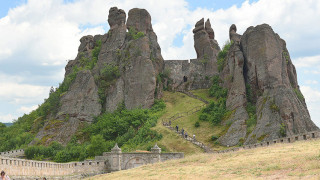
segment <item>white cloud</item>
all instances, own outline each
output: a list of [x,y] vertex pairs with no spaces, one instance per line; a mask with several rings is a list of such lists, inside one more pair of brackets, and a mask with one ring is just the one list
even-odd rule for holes
[[26,84],[22,84],[6,82],[0,82],[0,96],[1,100],[8,101],[6,102],[17,104],[23,104],[40,101],[43,101],[44,98],[48,96],[50,87],[42,86],[38,86]]
[[307,86],[301,86],[301,90],[307,102],[313,103],[318,102],[320,105],[320,91],[312,88],[313,87]]
[[318,56],[312,56],[302,57],[294,59],[293,60],[294,63],[297,68],[312,67],[319,67],[320,69],[320,55],[316,55]]
[[[66,59],[73,59],[76,55],[77,49],[79,44],[79,40],[83,35],[104,33],[103,27],[99,26],[86,29],[81,31],[79,23],[69,20],[70,13],[74,14],[78,9],[69,10],[74,7],[67,8],[71,5],[64,5],[62,0],[49,0],[45,1],[37,0],[30,0],[28,3],[17,8],[11,9],[6,17],[0,19],[0,50],[0,62],[11,57],[15,61],[28,61],[41,64],[59,65],[64,64]],[[78,14],[80,16],[81,12],[88,12],[83,9]]]
[[18,118],[18,117],[11,114],[1,115],[0,113],[0,122],[7,123],[11,123],[12,121],[13,120]]
[[34,105],[29,107],[24,106],[20,107],[17,111],[19,113],[27,114],[34,110],[38,108],[38,105]]
[[44,86],[40,86],[21,83],[26,79],[24,77],[18,76],[11,76],[1,73],[0,74],[0,99],[9,103],[16,104],[16,105],[21,104],[37,103],[43,101],[44,98],[48,96],[50,87]]
[[306,84],[312,85],[315,85],[319,83],[317,80],[308,80],[307,79]]
[[320,105],[320,91],[309,86],[301,86],[300,88],[305,98],[308,108],[310,114],[312,119],[319,128],[320,125],[320,113],[319,109]]

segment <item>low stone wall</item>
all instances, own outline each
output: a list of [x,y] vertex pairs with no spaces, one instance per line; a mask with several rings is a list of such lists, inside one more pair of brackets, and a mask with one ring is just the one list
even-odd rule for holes
[[24,154],[24,150],[22,149],[18,149],[20,150],[15,150],[4,152],[0,152],[0,156],[11,157],[17,157],[25,155]]
[[289,136],[277,139],[275,139],[271,141],[264,141],[259,143],[247,145],[245,145],[241,147],[232,148],[220,151],[217,151],[217,153],[224,153],[228,152],[237,151],[241,149],[250,149],[260,147],[270,146],[275,144],[282,143],[292,143],[298,141],[310,140],[313,139],[320,138],[320,131],[311,131],[313,132],[309,132],[296,135]]
[[[0,156],[0,169],[5,171],[6,173],[12,177],[19,177],[22,179],[21,177],[26,176],[42,177],[59,176],[85,175],[86,174],[100,174],[106,172],[104,161],[88,160],[82,162],[62,163],[49,162],[29,160],[13,158],[6,157]],[[20,178],[15,178],[18,179]]]

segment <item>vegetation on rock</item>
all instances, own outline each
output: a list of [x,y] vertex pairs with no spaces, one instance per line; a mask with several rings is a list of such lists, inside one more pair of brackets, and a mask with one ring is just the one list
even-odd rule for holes
[[144,36],[146,35],[144,33],[139,31],[140,32],[136,31],[136,29],[132,27],[130,27],[128,33],[127,33],[129,38],[135,40],[136,40]]
[[218,70],[220,72],[222,71],[225,65],[225,60],[226,62],[227,55],[232,44],[232,41],[227,41],[220,52],[219,53],[217,58]]

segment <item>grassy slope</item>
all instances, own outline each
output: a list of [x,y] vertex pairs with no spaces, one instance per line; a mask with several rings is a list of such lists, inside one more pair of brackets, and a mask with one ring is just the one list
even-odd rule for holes
[[241,150],[237,152],[221,154],[198,154],[187,157],[184,159],[168,161],[151,165],[147,165],[134,169],[96,176],[88,179],[95,179],[99,180],[106,179],[318,179],[320,175],[320,157],[319,153],[320,145],[320,139],[316,140],[302,141],[289,144],[279,144],[268,147],[263,147],[247,150]]
[[157,143],[161,146],[164,147],[168,150],[166,151],[175,152],[184,152],[186,156],[187,155],[204,152],[201,148],[200,148],[187,141],[186,141],[180,137],[175,133],[168,129],[163,126],[161,120],[172,116],[177,113],[185,112],[187,110],[203,104],[204,103],[196,99],[191,98],[188,96],[184,94],[176,92],[177,93],[168,92],[164,92],[163,99],[165,101],[166,105],[166,111],[163,116],[159,119],[157,125],[153,128],[152,129],[157,131],[163,135],[163,138]]
[[212,101],[216,101],[217,100],[213,97],[210,97],[209,94],[209,89],[199,89],[197,90],[192,90],[191,93],[193,93],[193,94],[202,98],[208,101],[208,102]]
[[[213,149],[217,150],[221,150],[227,148],[213,143],[211,140],[212,135],[218,136],[221,132],[225,130],[226,127],[218,125],[214,126],[210,123],[198,120],[199,114],[201,113],[200,111],[196,113],[189,116],[180,118],[172,122],[172,126],[175,127],[177,124],[181,130],[182,127],[191,137],[194,133],[197,139],[202,142],[209,146]],[[177,113],[184,112],[190,110],[194,107],[199,106],[205,104],[198,100],[181,93],[164,92],[164,99],[167,105],[167,112],[161,117],[164,118],[169,117]],[[215,99],[209,96],[208,89],[202,89],[198,90],[193,90],[192,93],[208,101],[212,101]],[[163,128],[161,124],[161,119],[155,129]],[[193,125],[198,121],[200,122],[200,127],[197,128]],[[169,140],[164,138],[162,141],[167,142],[165,141]],[[190,153],[186,152],[187,156]]]

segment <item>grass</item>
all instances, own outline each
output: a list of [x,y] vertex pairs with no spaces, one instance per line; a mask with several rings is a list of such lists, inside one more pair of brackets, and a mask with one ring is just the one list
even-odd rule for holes
[[221,154],[197,154],[178,160],[171,160],[159,163],[146,165],[133,169],[95,176],[87,179],[101,180],[104,179],[318,179],[320,175],[320,139],[319,140],[303,141],[287,144],[277,144],[272,146],[246,150],[241,150],[236,152]]
[[216,101],[217,100],[213,97],[210,97],[209,94],[209,89],[197,89],[199,90],[195,90],[189,91],[192,93],[197,96],[202,98],[203,99],[208,101],[208,102],[212,101]]
[[201,153],[204,151],[202,149],[187,141],[181,138],[180,136],[163,126],[162,123],[161,119],[169,118],[177,113],[181,113],[193,108],[201,105],[204,104],[204,103],[196,99],[191,98],[188,96],[182,93],[176,92],[174,93],[165,91],[163,95],[163,100],[165,101],[166,105],[166,111],[163,116],[159,119],[157,125],[151,129],[155,130],[163,135],[163,137],[158,143],[158,145],[163,146],[168,150],[166,151],[175,152],[184,152],[187,156],[192,154]]
[[[164,94],[163,99],[167,105],[166,109],[166,113],[162,116],[158,122],[157,126],[153,128],[155,130],[159,132],[163,135],[163,139],[158,144],[165,146],[169,150],[174,149],[178,149],[183,152],[187,155],[194,154],[199,152],[198,147],[184,140],[176,134],[172,132],[166,128],[161,125],[161,119],[170,117],[177,113],[182,113],[204,104],[202,101],[192,98],[182,93],[176,92],[174,93],[165,91]],[[212,134],[213,135],[217,136],[225,130],[225,127],[220,125],[214,126],[209,122],[199,121],[199,116],[200,112],[184,117],[178,119],[172,122],[172,127],[179,126],[179,129],[183,128],[191,137],[194,133],[196,135],[196,139],[204,143],[210,147],[215,150],[220,150],[227,148],[214,143],[211,139]],[[196,90],[195,93],[204,95],[208,94],[208,90]],[[198,120],[200,124],[200,127],[195,127],[194,125]],[[188,149],[195,146],[198,149]],[[187,148],[186,144],[190,144],[192,145]]]

